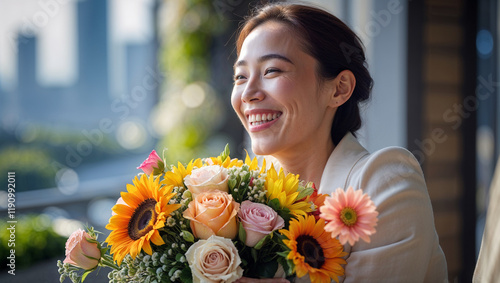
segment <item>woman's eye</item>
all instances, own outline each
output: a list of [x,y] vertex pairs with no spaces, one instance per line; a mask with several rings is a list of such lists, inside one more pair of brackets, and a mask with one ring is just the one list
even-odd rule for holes
[[233,79],[235,80],[233,81],[242,80],[240,79],[244,79],[246,78],[242,75],[234,75]]
[[282,71],[276,68],[269,68],[267,69],[266,70],[264,75],[266,75],[272,73],[278,73]]

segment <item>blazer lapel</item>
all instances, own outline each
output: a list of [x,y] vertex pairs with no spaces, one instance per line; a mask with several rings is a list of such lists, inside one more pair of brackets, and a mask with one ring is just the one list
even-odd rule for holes
[[369,154],[367,150],[361,145],[353,135],[349,131],[335,148],[328,160],[322,175],[318,193],[330,194],[339,187],[345,190],[347,190],[348,178],[355,164],[363,157]]

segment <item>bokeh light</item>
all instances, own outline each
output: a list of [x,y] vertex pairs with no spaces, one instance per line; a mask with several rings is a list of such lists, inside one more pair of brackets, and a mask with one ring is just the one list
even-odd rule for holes
[[108,221],[112,215],[112,208],[115,204],[117,200],[109,198],[105,198],[103,199],[95,199],[90,202],[87,209],[87,213],[89,218],[92,223],[96,225],[103,226],[107,225]]
[[494,43],[493,38],[491,34],[488,30],[483,29],[478,32],[476,39],[476,47],[478,52],[481,56],[485,57],[489,56],[492,52]]
[[79,184],[79,178],[77,172],[70,168],[64,168],[59,170],[56,174],[56,181],[57,187],[61,193],[65,194],[66,195],[71,195],[77,192]]
[[125,149],[130,150],[136,149],[142,147],[146,143],[148,134],[142,124],[138,122],[134,121],[126,121],[119,126],[116,133],[117,142]]
[[198,84],[194,83],[185,87],[182,92],[182,100],[186,107],[191,108],[196,108],[202,105],[205,99],[206,95],[206,93],[203,87]]
[[75,231],[79,229],[84,229],[84,225],[79,221],[75,220],[62,218],[58,218],[53,221],[53,223],[52,227],[55,232],[60,235],[64,237],[68,237]]

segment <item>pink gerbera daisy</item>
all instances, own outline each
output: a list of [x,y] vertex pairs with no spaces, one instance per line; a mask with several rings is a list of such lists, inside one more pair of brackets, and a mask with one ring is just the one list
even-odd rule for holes
[[320,217],[329,223],[325,225],[325,231],[330,232],[332,237],[338,237],[341,244],[348,242],[351,246],[361,238],[367,243],[371,242],[369,236],[376,232],[375,227],[378,221],[377,217],[378,213],[373,202],[367,194],[363,194],[361,190],[355,190],[350,186],[346,192],[339,187],[331,196],[325,198],[324,205],[320,207]]

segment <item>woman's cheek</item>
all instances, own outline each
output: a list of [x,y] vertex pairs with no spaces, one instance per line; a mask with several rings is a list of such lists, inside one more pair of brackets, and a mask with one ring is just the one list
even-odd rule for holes
[[233,109],[241,121],[243,125],[245,125],[245,121],[246,119],[244,115],[242,108],[241,110],[242,105],[241,98],[241,91],[236,91],[236,87],[238,86],[235,86],[235,91],[234,89],[231,98],[231,102]]
[[231,94],[231,103],[235,112],[238,108],[239,110],[239,106],[241,103],[241,92],[238,91],[238,85],[235,84],[233,87],[233,90]]

